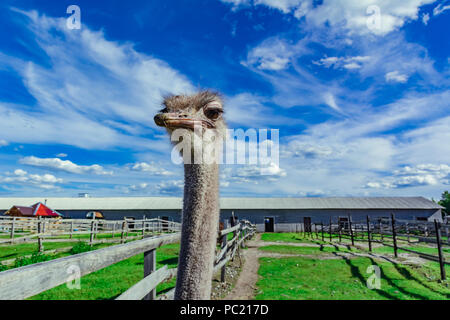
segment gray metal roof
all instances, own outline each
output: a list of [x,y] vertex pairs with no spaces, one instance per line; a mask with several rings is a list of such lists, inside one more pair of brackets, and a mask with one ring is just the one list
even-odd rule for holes
[[[441,209],[442,207],[435,203],[423,197],[371,197],[359,198],[353,198],[221,198],[220,204],[222,209]],[[47,205],[54,210],[181,210],[182,206],[182,198],[170,197],[113,197],[109,198],[47,198]],[[45,203],[45,198],[0,198],[0,210],[6,210],[10,208],[14,205],[29,206],[37,202]]]

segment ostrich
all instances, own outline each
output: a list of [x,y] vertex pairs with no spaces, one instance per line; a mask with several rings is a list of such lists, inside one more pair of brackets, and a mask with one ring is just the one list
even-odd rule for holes
[[158,126],[165,127],[172,139],[177,130],[182,132],[183,141],[190,145],[188,157],[184,153],[184,192],[182,218],[181,243],[175,293],[175,300],[205,300],[210,299],[213,268],[220,210],[219,205],[219,166],[216,152],[214,161],[205,162],[191,161],[195,158],[202,155],[208,147],[214,147],[219,151],[226,131],[226,125],[222,116],[223,112],[223,103],[219,94],[209,91],[204,91],[194,95],[171,96],[166,98],[163,103],[164,108],[155,116],[154,121]]

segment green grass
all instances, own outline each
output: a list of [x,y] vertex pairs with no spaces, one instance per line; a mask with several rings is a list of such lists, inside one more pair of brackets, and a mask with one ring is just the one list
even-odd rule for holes
[[315,233],[313,238],[304,238],[301,234],[297,233],[265,233],[261,235],[261,240],[269,242],[281,242],[304,243],[310,243],[312,242],[318,244],[322,243],[323,245],[329,238],[325,235],[325,242],[321,242],[321,235],[319,232],[319,239],[316,239]]
[[[64,284],[30,298],[34,300],[100,300],[113,299],[124,292],[143,278],[143,254],[140,254],[85,276],[81,278],[81,290],[75,289],[71,290]],[[179,244],[169,244],[157,249],[157,269],[167,264],[169,268],[177,267]],[[157,288],[157,293],[167,291],[175,286],[175,278],[168,282],[160,284]]]
[[[438,256],[438,252],[437,248],[430,247],[424,246],[406,246],[402,244],[400,245],[406,249],[413,250],[418,252],[436,256]],[[385,246],[381,247],[375,248],[372,250],[377,253],[383,253],[394,254],[394,248]],[[442,250],[445,256],[446,255],[450,255],[450,248],[448,247],[443,247]],[[398,252],[401,252],[408,253],[408,252],[398,248]]]
[[[8,245],[4,245],[0,246],[0,261],[3,260],[12,259],[27,255],[30,255],[38,251],[38,247],[37,243],[26,243],[28,244]],[[51,250],[68,247],[74,246],[77,242],[60,242],[62,243],[54,242],[43,242],[44,250]]]
[[[349,260],[327,260],[309,259],[293,257],[280,259],[268,258],[260,258],[260,267],[258,273],[261,279],[257,282],[258,292],[255,299],[296,300],[322,300],[326,299],[335,300],[370,300],[399,299],[403,300],[416,299],[422,300],[433,299],[450,299],[450,289],[434,280],[438,278],[439,268],[435,263],[430,263],[421,268],[396,265],[386,262],[381,263],[369,258],[357,258]],[[381,270],[381,290],[371,290],[367,288],[366,281],[370,275],[366,272],[369,265],[378,265]],[[432,275],[431,280],[426,277],[427,273]]]
[[297,254],[310,255],[327,253],[340,252],[347,252],[345,253],[354,252],[361,252],[355,248],[345,248],[336,246],[330,247],[325,246],[309,247],[302,247],[282,245],[271,245],[269,246],[260,247],[259,250],[263,251],[279,253],[286,254]]
[[[111,239],[113,238],[113,234],[109,233],[105,233],[101,234],[97,234],[94,239]],[[72,239],[88,239],[90,238],[90,234],[73,234]],[[128,232],[128,237],[140,236],[143,234],[140,232]],[[54,237],[52,238],[58,239],[70,239],[70,235],[59,235]],[[121,232],[119,232],[114,234],[114,238],[116,239],[120,239],[121,237]],[[51,238],[53,237],[48,237],[48,239],[53,239]]]

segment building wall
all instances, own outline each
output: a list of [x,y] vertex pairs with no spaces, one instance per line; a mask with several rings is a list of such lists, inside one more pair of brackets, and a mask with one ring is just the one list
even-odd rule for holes
[[[360,210],[332,210],[334,209],[320,210],[238,210],[221,210],[221,221],[230,218],[233,212],[238,219],[246,219],[256,224],[264,224],[264,217],[274,217],[275,223],[277,225],[288,224],[293,225],[303,223],[303,217],[311,217],[312,223],[321,223],[328,224],[331,216],[334,222],[340,216],[352,215],[352,221],[359,222],[365,221],[367,215],[375,219],[381,217],[390,217],[391,213],[394,213],[397,219],[414,220],[418,218],[429,218],[441,220],[440,210],[433,209],[429,210],[424,209],[422,210],[378,210],[374,209]],[[102,212],[107,220],[120,220],[126,217],[133,217],[137,219],[141,219],[145,216],[148,218],[169,217],[169,221],[181,222],[181,210],[106,210]],[[85,218],[87,211],[67,211],[61,210],[60,212],[71,218]]]
[[[353,222],[365,222],[368,214],[373,219],[384,217],[390,217],[393,212],[397,219],[412,220],[417,220],[417,218],[425,218],[442,221],[440,210],[433,209],[429,210],[425,209],[421,210],[381,210],[377,209],[355,210],[318,209],[316,210],[233,210],[235,215],[239,219],[246,219],[257,225],[257,229],[260,233],[264,231],[264,217],[273,217],[275,225],[275,232],[296,232],[302,229],[303,217],[311,217],[311,222],[329,224],[330,216],[333,222],[337,222],[338,217],[346,217],[350,214]],[[231,216],[231,210],[223,210],[221,215],[222,219]]]

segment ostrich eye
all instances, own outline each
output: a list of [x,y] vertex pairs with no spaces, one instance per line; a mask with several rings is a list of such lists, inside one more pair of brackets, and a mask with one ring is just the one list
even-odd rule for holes
[[205,109],[204,112],[205,116],[209,118],[210,119],[214,120],[218,119],[222,112],[220,109],[212,108],[207,108],[209,109]]

